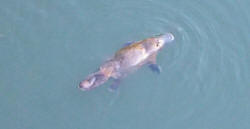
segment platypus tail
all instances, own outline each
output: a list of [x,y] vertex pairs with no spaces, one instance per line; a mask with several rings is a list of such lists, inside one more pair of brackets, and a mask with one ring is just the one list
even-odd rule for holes
[[103,73],[99,71],[97,72],[96,72],[92,74],[91,74],[84,80],[80,82],[79,87],[80,89],[84,91],[93,89],[93,88],[97,87],[106,82],[109,78],[108,76]]

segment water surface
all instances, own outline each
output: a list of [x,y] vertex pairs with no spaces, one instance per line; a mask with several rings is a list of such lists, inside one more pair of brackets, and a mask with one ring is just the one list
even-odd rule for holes
[[[96,1],[76,0],[45,0],[41,1],[27,0],[22,1],[12,0],[1,0],[0,5],[0,101],[0,127],[6,129],[134,129],[250,129],[250,111],[250,60],[249,56],[250,42],[249,36],[250,31],[249,0],[211,0],[207,1],[195,0],[182,1],[176,0],[100,0]],[[90,92],[82,92],[77,87],[80,81],[87,75],[92,72],[126,42],[139,40],[165,32],[171,32],[176,36],[174,43],[164,48],[158,56],[158,62],[162,67],[162,73],[158,76],[145,67],[125,79],[117,93],[110,93],[107,89],[110,82]]]

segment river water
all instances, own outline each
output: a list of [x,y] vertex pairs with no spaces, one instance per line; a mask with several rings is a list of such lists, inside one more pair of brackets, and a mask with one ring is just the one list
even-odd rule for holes
[[[207,1],[195,0],[182,1],[178,0],[105,0],[90,1],[84,0],[25,0],[21,1],[15,0],[0,0],[0,7],[0,129],[7,129],[250,129],[250,57],[249,53],[250,45],[250,7],[250,0],[211,0]],[[106,83],[102,86],[86,93],[78,89],[79,82],[96,69],[101,63],[110,58],[115,51],[123,46],[126,42],[139,40],[166,32],[172,32],[175,36],[175,41],[163,49],[159,54],[157,63],[162,67],[162,73],[157,75],[145,67],[132,74],[125,79],[117,92],[113,93],[106,90],[111,82]]]

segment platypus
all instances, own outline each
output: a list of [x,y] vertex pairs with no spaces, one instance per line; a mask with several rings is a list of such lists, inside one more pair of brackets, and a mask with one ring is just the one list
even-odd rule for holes
[[101,85],[107,81],[111,78],[114,80],[109,89],[109,90],[113,91],[117,89],[122,79],[128,75],[130,73],[136,70],[144,65],[148,65],[151,70],[155,72],[160,73],[161,69],[159,65],[157,65],[156,61],[157,53],[162,49],[165,44],[172,42],[174,38],[173,34],[169,33],[164,33],[166,34],[162,34],[155,36],[139,41],[126,43],[126,45],[115,53],[113,57],[102,64],[97,71],[93,73],[86,77],[86,79],[80,82],[79,87],[80,89],[84,91],[93,89]]

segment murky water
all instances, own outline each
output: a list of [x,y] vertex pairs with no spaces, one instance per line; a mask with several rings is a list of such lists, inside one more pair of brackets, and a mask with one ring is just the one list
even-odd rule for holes
[[[126,129],[250,129],[250,57],[249,53],[250,45],[250,15],[249,0],[211,0],[207,1],[193,0],[184,1],[174,0],[128,0],[124,1],[114,0],[83,1],[79,0],[64,1],[52,0],[35,1],[29,0],[22,1],[12,0],[1,0],[0,6],[0,127],[6,129]],[[125,79],[117,93],[110,93],[107,89],[110,82],[92,91],[82,92],[77,87],[79,82],[92,72],[126,42],[139,40],[165,32],[171,32],[176,36],[174,43],[164,48],[158,56],[158,62],[162,67],[162,73],[159,75],[152,73],[146,66]]]

